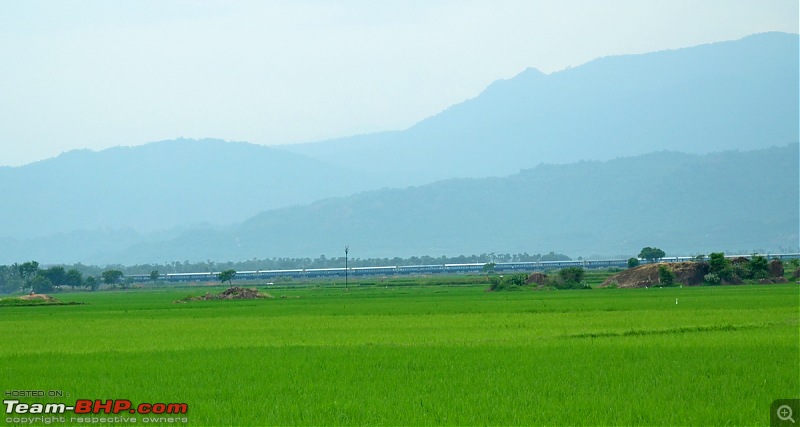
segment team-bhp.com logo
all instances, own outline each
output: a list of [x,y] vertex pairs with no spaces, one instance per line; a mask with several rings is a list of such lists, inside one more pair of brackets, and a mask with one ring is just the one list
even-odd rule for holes
[[72,411],[76,414],[118,414],[122,413],[141,414],[186,414],[189,406],[185,403],[142,403],[134,406],[130,400],[95,400],[79,399],[72,407],[62,403],[22,403],[18,400],[4,400],[5,414],[62,414],[68,411]]

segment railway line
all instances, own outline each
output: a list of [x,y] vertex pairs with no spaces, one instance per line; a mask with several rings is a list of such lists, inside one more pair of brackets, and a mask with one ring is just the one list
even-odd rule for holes
[[[486,263],[467,263],[465,264],[441,264],[423,265],[337,268],[266,270],[237,271],[235,276],[236,280],[269,280],[285,278],[319,278],[340,277],[344,278],[346,274],[351,277],[434,274],[472,274],[485,272]],[[493,271],[499,273],[529,272],[578,267],[589,269],[612,268],[627,268],[628,259],[606,259],[604,260],[584,260],[494,263]],[[177,273],[161,274],[157,280],[168,282],[198,282],[218,280],[219,272],[199,272],[195,273]],[[754,256],[763,256],[769,259],[778,259],[782,260],[800,258],[800,253],[784,254],[729,255],[725,257],[731,259],[743,257],[748,259]],[[665,257],[658,260],[660,262],[681,262],[698,261],[697,257]],[[151,275],[127,275],[126,277],[134,282],[147,282],[152,281]],[[641,264],[648,261],[640,259]]]

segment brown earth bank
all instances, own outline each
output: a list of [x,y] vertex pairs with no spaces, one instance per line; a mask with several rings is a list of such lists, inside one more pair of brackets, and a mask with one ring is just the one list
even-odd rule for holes
[[[658,268],[661,264],[666,266],[675,274],[674,283],[679,285],[696,286],[703,284],[704,278],[711,270],[707,262],[683,262],[681,263],[660,263],[640,265],[609,277],[599,287],[607,287],[612,285],[621,288],[651,287],[660,285]],[[769,273],[770,277],[757,281],[761,284],[775,284],[789,282],[785,278],[783,264],[778,260],[773,260],[770,264]],[[743,284],[742,278],[734,277],[722,283],[724,284]],[[731,264],[750,263],[748,259],[742,257],[731,260]]]
[[679,263],[658,263],[641,265],[608,277],[599,287],[607,287],[613,284],[620,288],[635,288],[659,286],[659,274],[658,269],[660,265],[664,265],[670,268],[675,276],[674,283],[683,285],[692,286],[702,285],[705,275],[710,272],[708,263],[694,262],[683,262]]

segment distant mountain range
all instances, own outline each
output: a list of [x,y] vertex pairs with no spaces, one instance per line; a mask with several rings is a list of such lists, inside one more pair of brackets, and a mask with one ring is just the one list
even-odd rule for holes
[[[776,186],[797,190],[798,155],[785,150],[797,143],[800,124],[798,69],[799,36],[795,34],[765,33],[738,40],[668,51],[603,58],[548,76],[530,68],[512,79],[495,82],[479,95],[402,131],[378,133],[322,142],[273,147],[209,139],[162,141],[135,147],[120,147],[97,152],[80,150],[21,167],[0,167],[0,265],[17,261],[117,263],[208,259],[223,260],[270,256],[312,256],[336,252],[343,243],[362,248],[362,256],[453,255],[477,252],[558,251],[573,255],[630,253],[632,247],[670,243],[679,251],[797,247],[797,191],[778,194]],[[719,172],[738,187],[752,190],[745,196],[697,168]],[[754,150],[777,146],[785,148],[697,157],[673,152],[701,154],[729,150]],[[716,182],[720,199],[698,191]],[[739,170],[715,163],[730,157]],[[654,206],[671,213],[655,220]],[[683,194],[695,197],[693,203],[679,203]],[[608,225],[622,220],[627,228]],[[706,222],[719,214],[719,224]]]
[[176,227],[184,228],[204,224],[230,224],[241,221],[263,210],[310,202],[325,197],[350,194],[355,191],[371,188],[376,180],[366,173],[355,172],[311,158],[264,146],[210,139],[198,140],[182,139],[152,143],[136,147],[119,147],[97,152],[86,150],[72,151],[55,158],[16,168],[0,167],[0,200],[8,201],[0,205],[0,237],[28,238],[81,230],[103,230],[106,234],[128,228],[128,233],[167,231]]
[[575,256],[636,255],[643,246],[656,246],[674,255],[724,250],[747,252],[797,247],[800,236],[800,188],[797,143],[786,147],[747,152],[727,152],[700,156],[663,152],[603,162],[582,162],[566,165],[541,165],[506,178],[454,179],[417,187],[367,192],[349,197],[329,199],[307,205],[265,212],[229,230],[186,233],[173,241],[139,247],[124,253],[123,258],[146,260],[170,259],[170,255],[184,254],[191,259],[223,260],[328,254],[336,255],[347,243],[355,254],[380,257],[448,254],[545,252],[550,250]]
[[541,165],[505,178],[455,179],[404,189],[384,189],[265,212],[232,227],[195,228],[177,235],[170,235],[135,244],[127,240],[113,249],[107,241],[94,248],[90,241],[104,236],[67,236],[48,242],[40,239],[38,248],[18,248],[26,259],[79,261],[94,263],[156,263],[187,260],[212,260],[221,261],[271,257],[336,256],[349,244],[352,255],[362,258],[425,255],[554,251],[583,257],[635,256],[643,246],[656,246],[673,255],[729,251],[739,252],[797,250],[800,233],[800,173],[798,144],[746,152],[733,151],[703,155],[662,152],[601,162],[587,161],[564,165]]
[[799,109],[798,34],[764,33],[738,40],[645,54],[605,57],[574,68],[546,75],[534,69],[528,69],[513,78],[496,82],[475,98],[456,105],[405,130],[358,136],[316,143],[284,146],[288,150],[342,166],[388,176],[394,185],[415,185],[453,177],[505,176],[542,163],[568,163],[580,160],[604,160],[665,150],[693,153],[704,153],[735,149],[754,149],[797,142]]

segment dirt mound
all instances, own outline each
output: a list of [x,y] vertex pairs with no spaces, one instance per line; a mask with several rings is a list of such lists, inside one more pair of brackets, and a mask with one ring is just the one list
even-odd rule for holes
[[257,289],[251,288],[231,287],[219,294],[218,294],[220,299],[252,299],[272,297],[258,291]]
[[46,294],[28,294],[30,295],[26,295],[19,297],[19,299],[24,300],[30,301],[31,300],[40,300],[53,303],[57,303],[61,301],[57,299]]
[[196,301],[207,300],[216,300],[247,299],[262,299],[273,298],[273,296],[269,294],[261,292],[253,288],[243,288],[235,286],[217,294],[212,294],[211,292],[207,292],[204,296],[192,297],[187,297],[181,300],[175,301],[178,302]]
[[647,264],[634,267],[609,277],[599,287],[606,287],[614,284],[620,288],[650,287],[659,285],[659,265],[665,265],[672,270],[675,276],[674,283],[690,286],[694,286],[702,284],[705,276],[709,271],[709,267],[707,263],[687,262],[680,263],[669,263]]
[[540,286],[545,284],[548,278],[547,274],[536,272],[534,272],[529,275],[526,281],[527,284],[535,283]]

